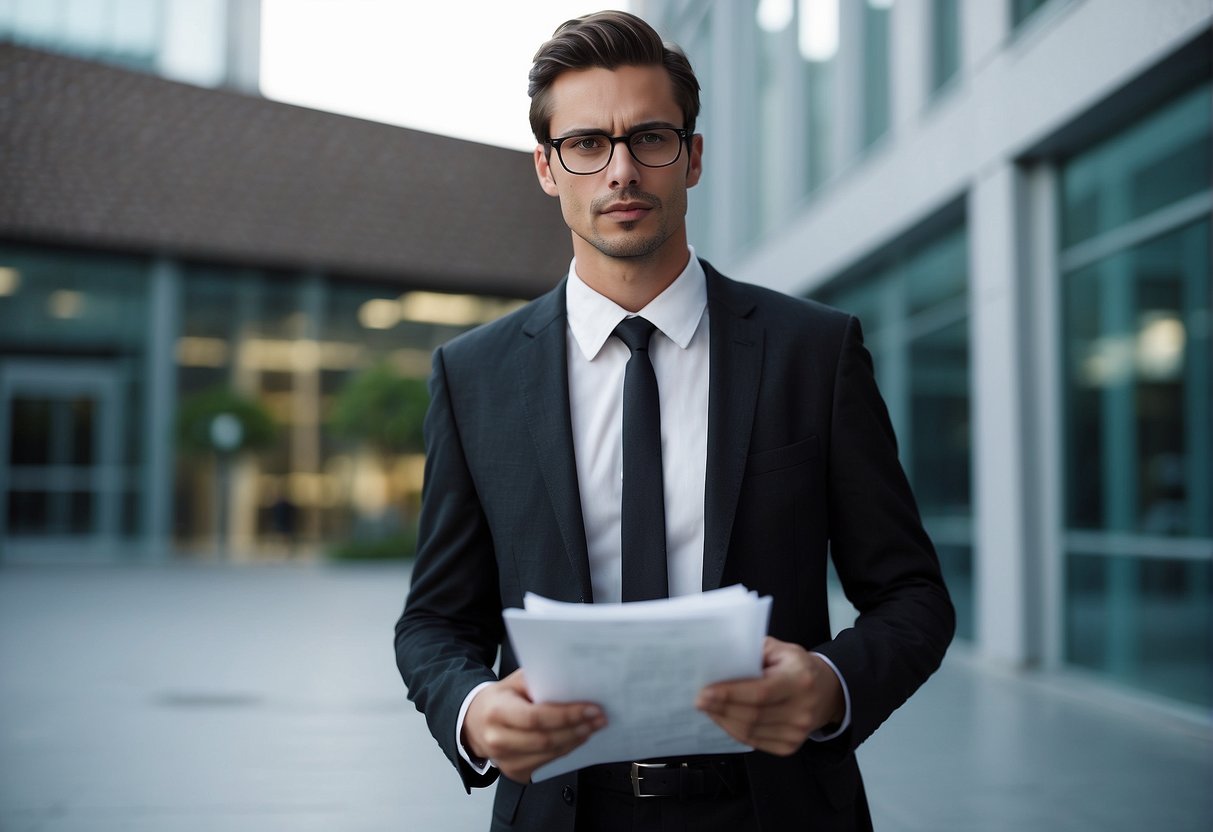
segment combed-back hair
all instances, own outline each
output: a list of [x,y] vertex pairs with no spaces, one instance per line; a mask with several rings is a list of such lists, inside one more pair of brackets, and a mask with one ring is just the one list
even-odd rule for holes
[[661,65],[666,68],[673,84],[674,96],[684,116],[684,128],[693,133],[700,105],[698,83],[687,57],[676,44],[665,42],[649,24],[634,15],[620,11],[605,11],[564,22],[537,51],[529,75],[528,95],[532,98],[529,113],[531,127],[537,141],[542,144],[550,139],[551,112],[550,89],[557,77],[565,71],[595,68],[614,69],[621,66]]

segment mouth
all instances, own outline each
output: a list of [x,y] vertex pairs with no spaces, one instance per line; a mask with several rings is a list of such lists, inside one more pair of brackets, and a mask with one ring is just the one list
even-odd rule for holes
[[624,222],[634,221],[643,218],[654,206],[644,202],[633,201],[613,203],[600,212],[608,218]]

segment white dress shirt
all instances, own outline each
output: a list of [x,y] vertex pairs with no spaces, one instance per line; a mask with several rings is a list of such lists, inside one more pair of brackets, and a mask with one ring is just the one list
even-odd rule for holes
[[[707,441],[709,348],[706,280],[701,264],[692,254],[685,269],[667,289],[636,314],[657,326],[648,347],[659,389],[668,582],[670,597],[702,592]],[[631,354],[626,344],[611,335],[618,323],[633,314],[591,289],[577,276],[574,261],[566,285],[569,392],[573,440],[592,585],[594,603],[621,602],[622,418],[625,367]]]
[[[659,388],[663,483],[666,519],[668,584],[670,597],[701,592],[704,545],[704,508],[707,456],[709,365],[709,323],[705,272],[690,246],[688,264],[674,282],[636,314],[657,326],[648,348]],[[624,375],[631,350],[611,334],[620,321],[633,314],[592,289],[577,276],[575,259],[566,278],[567,360],[572,432],[594,603],[621,602],[622,415]],[[843,682],[847,716],[840,728],[826,736],[816,731],[810,738],[825,741],[843,732],[850,723],[850,694]],[[485,683],[473,689],[464,700],[456,725],[458,740],[468,705]],[[463,758],[481,774],[488,768],[487,761],[473,760],[460,742]],[[822,656],[841,680],[838,669]]]

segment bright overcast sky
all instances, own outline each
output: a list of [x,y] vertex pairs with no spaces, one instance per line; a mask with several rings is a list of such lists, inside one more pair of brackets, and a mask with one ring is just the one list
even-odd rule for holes
[[534,148],[527,120],[526,78],[535,49],[565,20],[604,8],[629,8],[621,0],[519,2],[500,0],[262,0],[261,88],[264,96],[286,102],[522,150]]

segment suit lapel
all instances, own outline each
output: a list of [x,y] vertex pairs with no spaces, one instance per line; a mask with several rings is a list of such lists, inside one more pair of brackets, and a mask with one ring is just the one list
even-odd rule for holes
[[763,353],[763,331],[761,326],[749,317],[755,304],[738,296],[731,282],[704,263],[707,279],[710,339],[708,442],[705,496],[705,547],[703,569],[703,589],[707,591],[720,586],[749,450],[750,440],[756,409]]
[[582,598],[593,601],[585,532],[580,500],[571,424],[567,367],[567,346],[565,320],[565,287],[563,281],[557,288],[536,302],[533,313],[523,326],[524,342],[514,356],[516,377],[520,379],[526,417],[538,464],[550,498],[568,559]]

